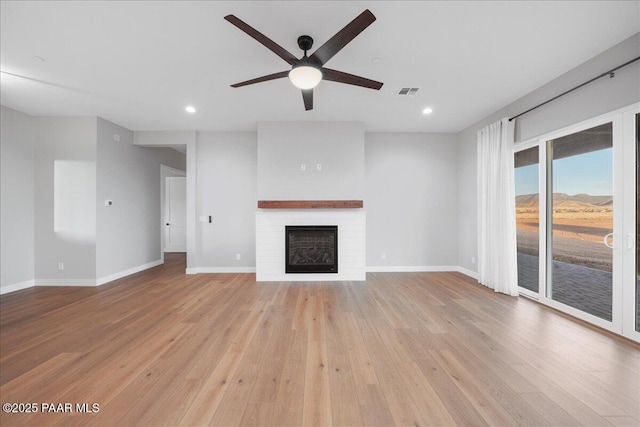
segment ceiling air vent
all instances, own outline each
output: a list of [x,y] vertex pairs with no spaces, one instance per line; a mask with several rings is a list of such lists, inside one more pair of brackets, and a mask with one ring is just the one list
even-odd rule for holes
[[403,89],[402,87],[398,93],[399,98],[400,97],[415,97],[417,92],[418,92],[419,88],[414,88],[404,87]]

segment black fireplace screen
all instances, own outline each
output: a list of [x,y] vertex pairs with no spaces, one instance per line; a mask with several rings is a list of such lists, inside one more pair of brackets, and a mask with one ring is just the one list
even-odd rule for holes
[[337,226],[285,226],[285,235],[286,273],[338,273],[338,233]]

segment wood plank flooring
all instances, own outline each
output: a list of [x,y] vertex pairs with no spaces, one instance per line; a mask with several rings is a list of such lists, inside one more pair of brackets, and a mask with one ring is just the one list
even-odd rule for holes
[[[640,425],[640,346],[580,323],[529,300],[496,294],[459,273],[371,273],[365,282],[278,282],[256,283],[254,274],[218,274],[184,275],[184,255],[168,253],[165,264],[97,288],[61,288],[35,287],[0,297],[0,403],[35,403],[39,413],[0,413],[0,425],[121,426],[203,425],[228,426],[339,426],[526,426],[567,425],[603,426]],[[72,404],[72,412],[42,412],[43,404]],[[99,412],[77,412],[76,403],[98,404]]]

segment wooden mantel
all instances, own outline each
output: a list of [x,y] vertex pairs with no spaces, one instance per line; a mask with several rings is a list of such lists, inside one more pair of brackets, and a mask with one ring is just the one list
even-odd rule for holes
[[363,207],[363,200],[258,200],[258,208],[267,209],[342,209],[347,208],[351,209]]

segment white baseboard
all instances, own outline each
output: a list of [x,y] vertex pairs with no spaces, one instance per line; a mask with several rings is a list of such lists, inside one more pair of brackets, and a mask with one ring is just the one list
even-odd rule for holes
[[[477,273],[471,270],[458,266],[450,266],[370,266],[366,267],[366,272],[459,272],[477,280]],[[213,273],[256,273],[256,267],[195,267],[186,269],[186,274]]]
[[194,268],[186,268],[186,274],[212,273],[256,273],[256,267],[198,267]]
[[[121,278],[162,264],[164,260],[160,259],[146,264],[128,269],[96,280],[88,279],[52,279],[30,280],[6,286],[0,287],[0,295],[36,286],[98,286]],[[477,280],[479,275],[471,270],[458,266],[370,266],[366,268],[366,272],[439,272],[456,271]],[[196,268],[186,268],[186,274],[212,273],[256,273],[256,267],[198,267]]]
[[139,266],[133,267],[111,275],[100,278],[96,280],[96,284],[99,286],[126,276],[137,273],[144,270],[160,265],[164,263],[163,259],[159,259]]
[[444,272],[459,271],[459,266],[369,266],[365,268],[367,272]]
[[35,280],[35,286],[75,286],[94,287],[102,285],[129,275],[157,266],[163,264],[162,259],[154,261],[138,266],[96,279],[39,279]]
[[34,280],[32,279],[33,280],[29,280],[9,285],[0,287],[0,295],[25,289],[32,287],[34,287]]
[[478,280],[478,273],[463,267],[459,266],[457,267],[457,271],[476,280]]
[[93,287],[97,286],[95,279],[35,279],[35,286],[70,286],[89,287]]

